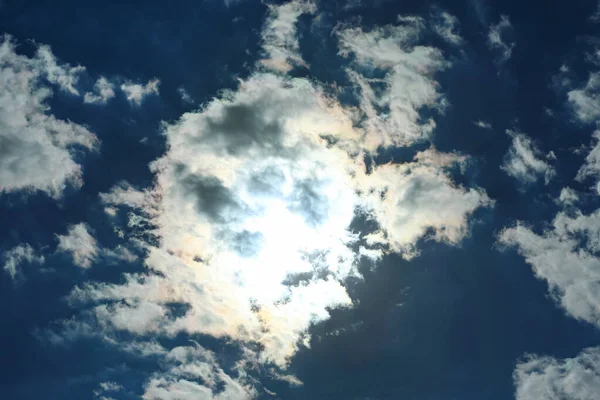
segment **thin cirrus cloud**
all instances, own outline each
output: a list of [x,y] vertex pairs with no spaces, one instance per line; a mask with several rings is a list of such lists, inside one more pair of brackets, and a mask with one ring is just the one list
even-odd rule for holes
[[515,46],[515,42],[506,38],[507,34],[512,31],[512,25],[508,16],[502,14],[498,23],[490,26],[488,34],[488,45],[497,55],[497,61],[500,65],[511,58],[513,50]]
[[[240,364],[269,366],[273,378],[297,385],[300,380],[283,372],[298,348],[310,344],[309,326],[329,318],[330,308],[354,306],[343,282],[351,276],[360,276],[357,266],[362,256],[378,259],[388,251],[410,258],[418,255],[417,242],[422,238],[457,246],[469,232],[469,217],[479,209],[494,206],[483,189],[464,187],[453,182],[452,173],[465,169],[469,156],[430,149],[417,153],[409,163],[366,166],[365,158],[372,158],[380,148],[426,142],[435,126],[433,119],[422,121],[419,113],[424,107],[442,111],[443,95],[434,73],[450,66],[438,49],[417,44],[427,25],[413,17],[400,17],[398,24],[374,28],[367,32],[348,24],[336,31],[341,53],[353,61],[347,72],[360,95],[360,109],[346,108],[318,82],[286,75],[292,66],[302,65],[295,28],[299,14],[315,12],[312,3],[298,1],[270,8],[263,32],[263,53],[268,57],[258,62],[254,74],[240,81],[237,89],[225,91],[199,109],[163,126],[168,151],[150,165],[155,177],[153,186],[141,191],[123,181],[99,197],[111,218],[120,209],[128,211],[130,242],[143,249],[146,272],[124,274],[120,283],[86,281],[72,290],[67,301],[80,314],[53,327],[46,335],[52,342],[64,344],[82,337],[98,337],[140,357],[159,356],[165,369],[146,381],[144,398],[251,398],[254,392],[244,371],[225,372],[207,351],[198,346],[168,350],[146,338],[201,334],[233,340],[243,349]],[[79,265],[93,267],[96,256],[87,229],[71,227],[61,248],[72,253]],[[380,227],[364,238],[350,228],[357,214],[376,220]],[[366,70],[369,64],[382,70],[384,92],[376,92]],[[185,312],[175,315],[168,308],[173,304],[186,304]],[[114,341],[124,331],[137,339]],[[157,240],[141,240],[149,235]],[[406,84],[413,94],[406,95]]]

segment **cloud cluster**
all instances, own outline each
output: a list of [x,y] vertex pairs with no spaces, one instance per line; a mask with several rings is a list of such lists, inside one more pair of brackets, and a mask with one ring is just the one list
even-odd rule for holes
[[82,171],[81,166],[74,160],[74,152],[77,148],[95,151],[100,141],[84,126],[55,118],[50,112],[47,101],[53,92],[52,84],[73,95],[79,95],[76,87],[78,76],[83,68],[60,64],[47,46],[39,46],[34,56],[30,57],[18,54],[10,37],[4,37],[0,44],[0,192],[29,191],[43,191],[56,198],[60,197],[67,186],[78,187],[82,185],[81,177]]
[[546,184],[548,184],[555,174],[555,169],[546,161],[553,158],[552,155],[544,156],[533,141],[523,133],[507,130],[507,134],[512,138],[512,144],[504,158],[504,162],[501,167],[508,175],[516,179],[523,184],[529,184],[537,181],[539,177],[543,177]]
[[[419,113],[422,108],[440,109],[444,97],[432,75],[449,66],[438,49],[416,45],[423,28],[419,18],[400,18],[398,26],[375,27],[369,33],[348,25],[337,31],[341,53],[354,58],[349,71],[361,100],[361,109],[346,108],[317,82],[284,75],[290,65],[299,65],[294,24],[301,13],[314,12],[311,3],[297,2],[271,7],[263,35],[264,49],[272,62],[261,61],[255,73],[239,82],[237,89],[225,91],[196,111],[182,115],[180,119],[163,125],[168,151],[150,165],[155,177],[154,186],[140,191],[123,181],[99,197],[110,214],[123,207],[129,214],[129,227],[156,239],[137,242],[144,248],[146,272],[125,274],[121,283],[88,282],[73,289],[67,300],[82,312],[79,317],[68,321],[52,337],[58,342],[82,336],[100,336],[113,342],[125,332],[139,338],[202,334],[236,341],[249,361],[284,368],[301,345],[310,345],[309,326],[329,318],[330,308],[353,306],[344,284],[348,277],[357,275],[357,263],[362,255],[377,259],[386,251],[397,252],[408,258],[418,255],[417,243],[422,237],[456,246],[469,232],[468,218],[479,208],[494,204],[481,188],[465,188],[454,183],[451,176],[467,167],[468,156],[429,149],[416,154],[412,162],[366,166],[365,159],[374,159],[377,149],[427,140],[435,124],[432,119],[422,122]],[[145,398],[247,398],[252,390],[227,376],[201,347],[192,347],[176,350],[176,356],[165,350],[160,353],[171,368],[148,381]],[[80,266],[92,265],[97,256],[85,226],[76,225],[61,240],[61,249],[70,251]],[[349,229],[358,213],[378,223],[380,229],[365,237]],[[368,68],[376,68],[383,76],[378,80],[368,76]],[[298,381],[274,370],[273,374],[293,383]],[[182,312],[173,313],[172,305],[185,305]],[[215,387],[227,388],[216,395]],[[123,350],[133,343],[120,343]]]

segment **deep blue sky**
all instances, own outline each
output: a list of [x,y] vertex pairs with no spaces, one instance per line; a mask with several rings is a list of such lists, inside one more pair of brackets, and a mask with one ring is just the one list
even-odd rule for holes
[[[600,330],[570,317],[549,297],[547,286],[514,251],[499,251],[495,238],[502,229],[522,219],[539,228],[550,222],[559,209],[553,200],[566,185],[585,192],[589,184],[572,182],[586,154],[573,154],[569,149],[590,144],[592,128],[575,122],[565,103],[565,95],[552,85],[562,63],[569,63],[574,80],[584,83],[590,66],[581,57],[588,45],[586,37],[599,33],[600,26],[587,22],[596,7],[595,1],[367,1],[343,11],[344,0],[318,2],[321,23],[316,27],[302,17],[298,28],[302,56],[312,68],[295,70],[291,73],[328,83],[346,84],[343,59],[337,55],[335,39],[327,33],[339,22],[359,18],[364,28],[396,22],[397,14],[428,15],[433,4],[458,17],[466,44],[458,51],[435,37],[424,39],[444,50],[455,65],[437,76],[450,107],[443,116],[438,114],[432,144],[442,152],[458,151],[473,157],[465,174],[455,177],[459,183],[483,188],[496,203],[494,208],[478,210],[472,218],[471,233],[458,247],[421,240],[421,254],[409,262],[396,255],[387,256],[375,267],[365,262],[361,269],[364,279],[348,281],[348,292],[358,305],[352,309],[333,310],[331,319],[310,328],[313,337],[311,349],[302,348],[293,358],[288,371],[304,382],[299,388],[269,378],[264,370],[257,376],[283,399],[331,399],[500,400],[514,398],[513,368],[525,352],[572,358],[584,347],[600,345]],[[100,245],[113,247],[123,241],[114,235],[97,196],[124,179],[140,189],[152,185],[153,175],[147,165],[165,152],[165,139],[160,132],[161,121],[172,121],[217,95],[223,89],[236,88],[238,78],[248,77],[260,55],[260,33],[267,7],[256,0],[240,0],[227,6],[220,0],[160,2],[40,1],[5,0],[0,2],[0,32],[13,35],[22,54],[33,54],[30,40],[50,45],[58,60],[86,66],[90,79],[100,75],[145,81],[160,78],[160,96],[149,97],[141,107],[131,107],[121,93],[105,106],[93,107],[57,91],[49,103],[55,116],[88,126],[102,142],[101,151],[81,157],[84,187],[68,191],[59,202],[44,194],[0,193],[0,251],[25,242],[54,249],[57,234],[64,234],[68,226],[85,220],[93,229]],[[119,282],[122,273],[143,270],[141,263],[103,264],[83,273],[66,257],[50,257],[40,273],[40,265],[24,265],[25,278],[15,284],[7,274],[0,274],[0,399],[91,399],[99,382],[117,380],[130,391],[114,398],[139,398],[144,381],[157,369],[158,360],[138,360],[113,351],[99,340],[85,340],[69,347],[53,346],[39,339],[39,331],[75,313],[63,299],[75,285],[90,279]],[[505,129],[523,131],[537,142],[544,153],[555,151],[557,177],[548,186],[539,181],[524,190],[499,168],[512,141]],[[490,23],[496,23],[501,15],[509,15],[516,44],[511,58],[498,67],[486,43]],[[233,359],[237,357],[235,346],[210,337],[196,337],[204,346]],[[382,159],[410,159],[422,146],[383,153]],[[196,102],[192,105],[182,101],[177,91],[182,86]],[[585,197],[582,210],[595,210],[598,199]],[[476,120],[489,121],[494,129],[485,131],[473,125]],[[189,337],[173,337],[173,342],[188,343]],[[544,107],[555,111],[552,117],[545,114]]]

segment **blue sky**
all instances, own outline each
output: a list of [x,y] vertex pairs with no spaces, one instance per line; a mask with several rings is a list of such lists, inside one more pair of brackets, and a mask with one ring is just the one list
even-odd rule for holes
[[600,389],[600,130],[600,5],[594,0],[558,3],[502,1],[293,1],[71,2],[52,3],[0,0],[0,168],[0,363],[0,397],[8,399],[338,399],[342,400],[433,399],[596,399]]

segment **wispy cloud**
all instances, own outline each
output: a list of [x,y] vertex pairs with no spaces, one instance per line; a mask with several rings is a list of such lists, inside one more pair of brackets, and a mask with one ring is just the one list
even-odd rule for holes
[[515,45],[515,41],[509,41],[506,37],[507,33],[512,30],[512,25],[508,16],[502,15],[499,22],[490,26],[488,34],[488,44],[490,48],[498,53],[498,63],[503,63],[510,59]]
[[266,57],[260,61],[267,69],[284,73],[289,71],[296,66],[307,66],[300,53],[296,25],[299,17],[304,14],[313,14],[316,10],[316,5],[310,0],[294,0],[279,6],[271,5],[262,34],[263,47]]
[[539,177],[543,177],[547,185],[555,174],[555,169],[544,159],[551,159],[553,156],[544,156],[533,141],[523,133],[507,130],[507,134],[512,138],[512,144],[504,158],[504,162],[501,167],[508,175],[516,179],[523,184],[529,184],[535,182]]
[[17,246],[7,251],[2,254],[2,260],[4,261],[3,270],[14,280],[19,272],[19,268],[23,263],[36,264],[43,264],[45,260],[44,256],[40,254],[28,244],[24,243]]

